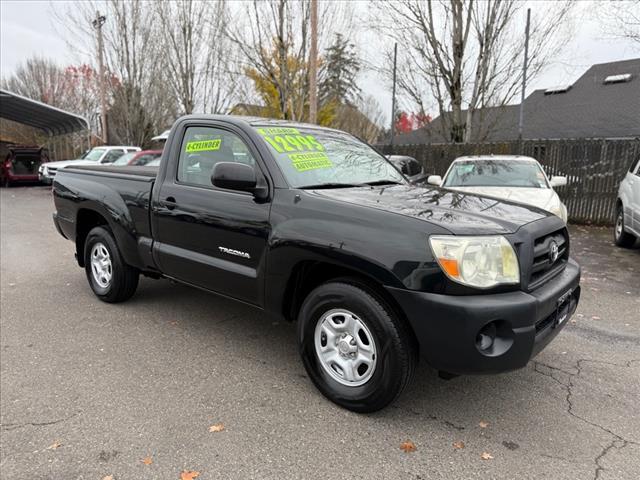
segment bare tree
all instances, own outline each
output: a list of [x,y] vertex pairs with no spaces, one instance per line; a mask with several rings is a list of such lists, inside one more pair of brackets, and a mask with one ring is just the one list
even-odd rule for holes
[[[400,0],[394,3],[375,4],[377,17],[384,20],[375,22],[391,38],[405,46],[399,65],[398,88],[418,106],[420,113],[428,112],[427,106],[435,103],[440,116],[441,135],[454,142],[468,142],[487,133],[487,125],[482,109],[492,106],[504,106],[512,100],[522,79],[522,55],[524,39],[518,21],[522,5],[514,0],[488,0],[484,1],[464,0]],[[561,30],[573,5],[571,0],[555,3],[553,12],[545,11],[544,16],[534,17],[530,38],[530,49],[528,73],[529,78],[536,76],[568,39]]]
[[56,107],[65,108],[67,105],[66,96],[68,83],[62,68],[51,60],[39,57],[34,57],[28,59],[18,67],[13,75],[7,78],[2,78],[2,83],[3,87],[15,93]]
[[610,37],[630,40],[635,44],[637,49],[640,49],[640,0],[613,1],[602,2],[597,10],[604,32]]
[[155,2],[155,10],[162,29],[161,43],[163,47],[162,64],[167,74],[166,80],[178,102],[182,113],[188,114],[197,111],[215,113],[223,112],[230,106],[234,84],[230,75],[231,47],[230,42],[224,31],[230,19],[229,10],[224,0],[212,3],[195,0],[186,0],[179,2],[163,0]]
[[[282,0],[264,1],[255,0],[243,4],[236,14],[235,28],[228,30],[229,37],[238,48],[238,63],[241,69],[240,73],[246,74],[248,69],[254,70],[260,76],[267,79],[277,93],[280,114],[282,118],[301,120],[306,118],[308,106],[308,67],[310,40],[309,20],[310,16],[310,5],[308,0]],[[351,10],[348,3],[328,3],[319,3],[318,22],[319,50],[331,39],[330,32],[346,29],[351,20]]]
[[151,3],[140,0],[89,0],[70,4],[67,9],[57,10],[58,14],[56,18],[65,26],[70,34],[70,43],[75,48],[81,48],[88,52],[95,52],[95,35],[91,22],[97,10],[103,11],[107,20],[103,28],[106,69],[120,80],[110,92],[110,102],[112,106],[109,119],[113,136],[110,141],[143,145],[159,130],[164,128],[174,120],[176,115],[175,97],[166,94],[165,79],[162,60],[163,50],[160,40],[162,33],[155,18]]

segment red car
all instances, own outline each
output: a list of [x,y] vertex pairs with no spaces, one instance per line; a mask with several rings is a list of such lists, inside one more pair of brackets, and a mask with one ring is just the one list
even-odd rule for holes
[[132,152],[124,154],[115,161],[110,165],[117,166],[144,166],[149,162],[161,156],[163,150],[144,150],[142,151]]
[[41,164],[50,161],[46,148],[35,146],[11,146],[5,160],[0,167],[0,183],[4,188],[16,183],[38,183],[38,170]]

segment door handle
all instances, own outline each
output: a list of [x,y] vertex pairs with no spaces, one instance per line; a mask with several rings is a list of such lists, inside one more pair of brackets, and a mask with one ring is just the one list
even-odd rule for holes
[[176,201],[174,197],[170,196],[165,199],[164,204],[168,210],[172,210],[176,208]]

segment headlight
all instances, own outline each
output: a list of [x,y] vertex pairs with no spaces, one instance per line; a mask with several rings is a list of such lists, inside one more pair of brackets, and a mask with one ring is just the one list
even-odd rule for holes
[[499,285],[519,283],[520,277],[518,261],[514,250],[510,243],[502,236],[479,236],[475,237],[459,236],[430,236],[429,241],[432,250],[441,268],[451,280],[466,285],[479,288],[489,288]]

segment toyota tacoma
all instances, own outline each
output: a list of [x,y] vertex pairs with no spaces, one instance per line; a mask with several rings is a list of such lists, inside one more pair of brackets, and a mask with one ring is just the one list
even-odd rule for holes
[[155,278],[168,278],[249,304],[271,315],[297,322],[297,342],[301,358],[312,382],[330,400],[356,412],[369,412],[381,409],[396,399],[410,380],[420,357],[447,378],[462,374],[495,373],[522,368],[557,335],[577,308],[580,294],[580,268],[570,257],[570,238],[565,224],[559,217],[536,207],[433,186],[411,184],[382,154],[347,133],[307,124],[247,117],[194,115],[180,118],[172,127],[158,167],[68,166],[54,177],[55,226],[62,235],[75,243],[77,264],[85,269],[89,285],[100,301],[121,303],[134,295],[140,274]]

